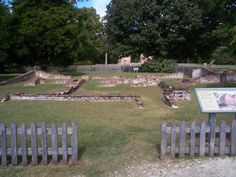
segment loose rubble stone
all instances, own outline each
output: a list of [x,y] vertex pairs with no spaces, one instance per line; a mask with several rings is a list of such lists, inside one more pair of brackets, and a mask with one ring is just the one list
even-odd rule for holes
[[182,100],[191,100],[191,93],[185,88],[186,89],[180,88],[176,88],[169,86],[164,82],[162,82],[164,81],[160,82],[159,87],[162,89],[163,93],[163,98],[166,104],[167,104],[173,108],[179,108],[176,106],[176,102]]

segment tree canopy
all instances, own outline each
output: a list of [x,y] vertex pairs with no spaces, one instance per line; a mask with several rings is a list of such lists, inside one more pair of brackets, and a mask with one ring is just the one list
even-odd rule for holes
[[9,26],[11,18],[10,12],[9,11],[5,3],[5,2],[0,0],[0,64],[4,62],[7,62],[7,60],[9,57],[9,52],[11,45],[10,35],[9,31],[10,26]]
[[[110,52],[113,58],[117,58],[121,55],[131,55],[136,56],[142,53],[155,56],[176,59],[180,62],[190,61],[197,62],[206,61],[212,57],[212,53],[217,47],[223,45],[220,41],[217,29],[222,30],[227,30],[228,35],[228,39],[232,37],[236,20],[235,14],[236,3],[232,0],[165,0],[155,1],[157,0],[112,0],[108,7],[106,19],[107,23],[106,23]],[[230,45],[231,51],[234,47],[235,43],[222,38],[222,41],[227,42],[227,45]]]
[[75,5],[81,0],[12,0],[10,5],[3,0],[0,0],[0,65],[33,65],[48,66],[52,65],[65,66],[70,64],[93,63],[104,63],[104,55],[107,51],[110,56],[110,62],[116,63],[118,57],[132,55],[135,60],[142,52],[147,56],[154,56],[154,58],[167,59],[173,59],[179,62],[207,62],[214,58],[218,64],[236,64],[236,5],[235,0],[124,0],[112,0],[107,8],[107,14],[102,23],[94,8],[79,8]]
[[[102,50],[100,50],[102,44],[100,41],[101,38],[98,34],[102,27],[102,24],[99,17],[96,13],[95,9],[89,8],[79,9],[73,4],[77,1],[65,0],[13,0],[11,7],[7,6],[6,3],[1,2],[0,7],[0,40],[2,40],[0,47],[0,56],[1,60],[4,60],[21,65],[30,65],[51,66],[49,65],[63,66],[71,64],[78,61],[88,59],[92,62],[100,60]],[[10,44],[9,41],[13,41]]]

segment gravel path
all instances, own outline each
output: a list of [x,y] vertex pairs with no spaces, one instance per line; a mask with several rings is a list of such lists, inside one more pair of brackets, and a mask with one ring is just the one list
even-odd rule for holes
[[236,158],[225,157],[225,158],[204,159],[192,160],[183,160],[169,161],[171,160],[161,162],[159,163],[154,163],[144,162],[143,164],[137,165],[132,165],[127,167],[123,170],[119,172],[115,172],[109,176],[114,177],[236,177]]

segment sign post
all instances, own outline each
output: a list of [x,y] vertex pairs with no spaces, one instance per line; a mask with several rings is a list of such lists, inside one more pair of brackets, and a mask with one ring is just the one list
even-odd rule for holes
[[236,119],[236,88],[196,88],[195,91],[201,110],[204,113],[208,113],[208,124],[210,127],[209,141],[210,149],[213,142],[214,144],[213,140],[215,140],[215,133],[216,117],[216,113],[234,113],[234,119]]

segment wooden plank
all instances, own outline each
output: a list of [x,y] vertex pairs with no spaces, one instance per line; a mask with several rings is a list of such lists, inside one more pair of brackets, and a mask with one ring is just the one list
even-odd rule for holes
[[199,155],[202,156],[200,157],[205,156],[205,145],[206,131],[206,126],[205,122],[202,122],[200,126],[200,142]]
[[74,164],[76,164],[78,160],[78,141],[77,130],[77,126],[73,121],[72,126],[72,135],[71,139],[72,138],[71,140],[72,154],[72,159]]
[[44,121],[41,125],[41,131],[42,135],[41,139],[42,143],[42,163],[45,165],[49,164],[48,163],[48,156],[47,141],[47,129],[45,124]]
[[202,156],[200,157],[205,156],[205,152],[206,140],[206,123],[204,122],[202,122],[200,126],[200,140],[199,151],[199,155]]
[[225,156],[226,152],[226,125],[225,121],[222,121],[220,128],[220,154],[221,156]]
[[[73,128],[69,127],[67,129],[67,135],[71,135],[72,133],[72,129]],[[10,128],[6,128],[7,135],[11,135],[11,130]],[[41,129],[42,128],[37,128],[37,134],[40,135],[42,134]],[[58,135],[61,135],[62,133],[62,128],[58,127],[60,128],[56,128],[58,129]],[[21,128],[17,128],[17,134],[20,135],[21,135]],[[27,130],[27,135],[31,135],[31,128],[30,128],[28,129]],[[51,133],[51,128],[47,128],[47,134],[50,135]]]
[[162,122],[161,127],[161,144],[160,149],[161,153],[160,151],[161,155],[161,159],[163,159],[166,155],[167,141],[167,134],[166,129],[167,131],[167,126],[166,122]]
[[62,125],[62,141],[63,155],[63,163],[67,163],[68,161],[68,151],[67,147],[68,149],[67,142],[67,125],[68,124],[64,123]]
[[52,132],[51,133],[52,153],[52,162],[53,164],[57,164],[58,162],[58,147],[57,142],[58,144],[57,135],[57,128],[55,123],[52,123],[51,128]]
[[2,166],[6,166],[7,164],[7,139],[6,132],[6,128],[5,124],[1,124],[1,164]]
[[196,142],[195,141],[196,137],[195,128],[196,128],[195,121],[193,121],[191,125],[190,141],[190,157],[194,157],[195,155],[195,150]]
[[12,165],[16,165],[18,164],[18,160],[17,158],[18,154],[17,145],[17,130],[16,125],[17,124],[13,123],[11,125],[11,157]]
[[38,151],[37,136],[37,131],[36,124],[34,123],[32,123],[31,128],[31,140],[32,156],[32,165],[37,165],[38,163]]
[[[196,126],[195,131],[196,134],[200,133],[200,126]],[[226,133],[231,133],[231,126],[227,126],[226,129]],[[216,126],[215,131],[215,133],[220,133],[220,126]],[[186,127],[186,133],[191,133],[191,127]],[[167,134],[171,134],[171,127],[167,127]],[[206,129],[206,133],[209,132],[210,132],[210,126],[207,126]],[[176,134],[179,134],[180,130],[179,131],[179,127],[176,127]]]
[[[226,154],[230,154],[231,150],[229,146],[226,146]],[[198,154],[200,150],[198,145],[197,147],[196,145],[195,150],[195,154]],[[190,149],[190,147],[186,146],[185,151],[185,153],[189,153]],[[205,148],[205,153],[209,153],[209,148],[207,145]],[[215,149],[215,153],[219,152],[219,147],[216,146]],[[176,149],[176,153],[180,152],[179,151],[179,147],[177,145]],[[170,147],[167,147],[167,152],[170,152]]]
[[171,135],[171,154],[172,158],[175,158],[175,154],[176,142],[176,131],[175,133],[176,129],[176,123],[174,122],[172,126]]
[[213,157],[214,157],[214,153],[215,143],[215,133],[216,121],[214,116],[210,122],[210,132],[209,136],[210,140],[209,138],[210,153],[210,156]]
[[25,124],[22,124],[21,127],[21,150],[22,160],[21,164],[23,165],[27,165],[27,129]]
[[231,155],[235,155],[236,153],[236,120],[233,120],[232,122],[231,137]]
[[186,127],[185,122],[181,122],[180,127],[180,132],[179,147],[179,157],[181,158],[185,156],[185,152],[186,140],[186,133],[185,131]]

